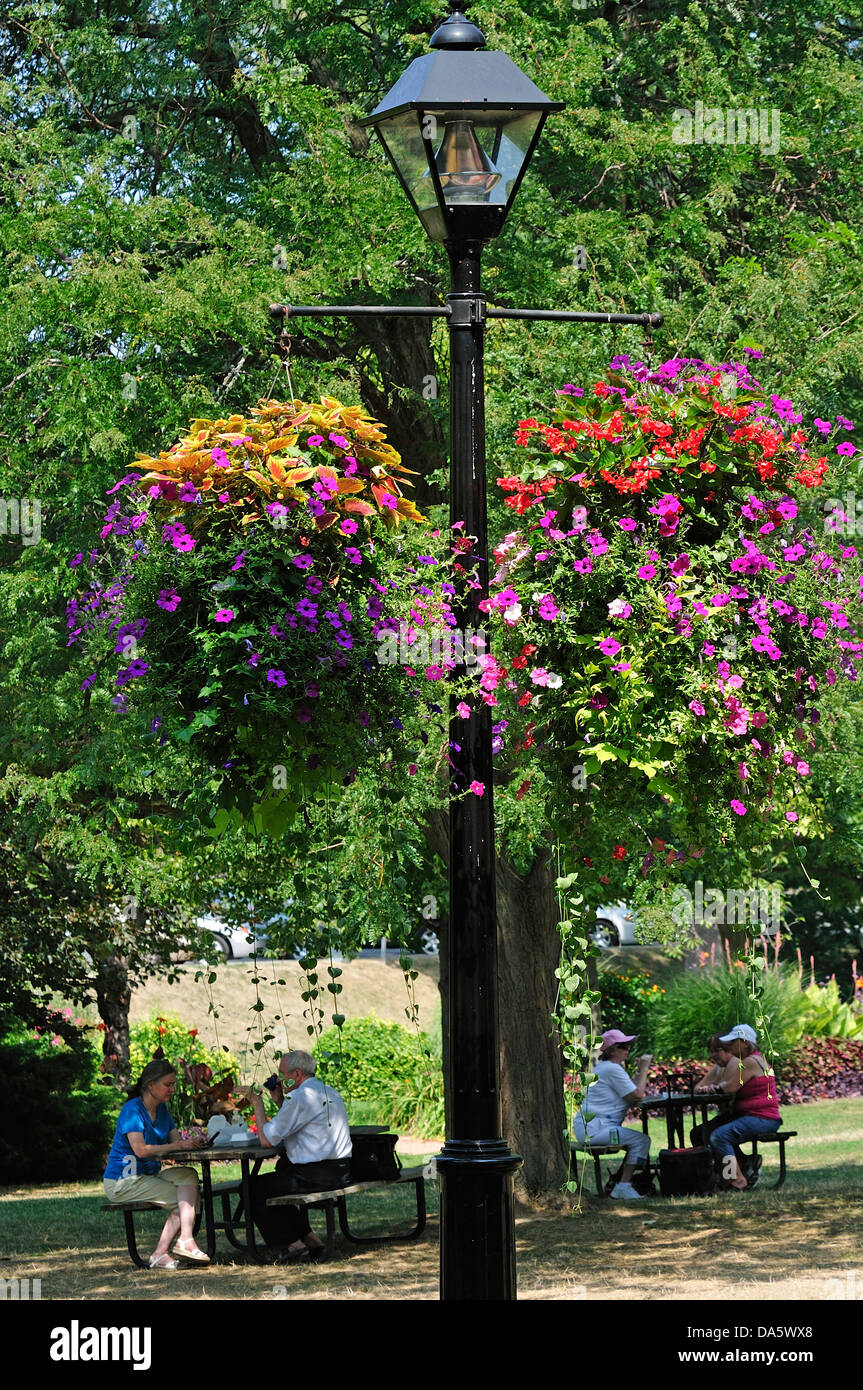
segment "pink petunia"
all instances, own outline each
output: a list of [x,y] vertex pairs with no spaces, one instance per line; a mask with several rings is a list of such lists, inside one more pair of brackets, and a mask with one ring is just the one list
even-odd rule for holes
[[746,814],[747,808],[740,801],[735,799],[730,801],[730,807],[737,815],[742,816]]
[[228,608],[224,608],[217,611],[215,615],[215,621],[224,624],[230,623],[236,615],[234,610]]
[[470,785],[469,789],[475,796],[484,796],[485,787],[483,783],[475,780]]
[[605,655],[611,657],[616,655],[621,649],[621,644],[612,638],[607,638],[599,643],[599,648]]

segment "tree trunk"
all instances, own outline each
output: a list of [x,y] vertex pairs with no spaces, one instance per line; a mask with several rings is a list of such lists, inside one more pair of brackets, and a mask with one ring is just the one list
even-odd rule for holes
[[498,859],[497,876],[503,1135],[524,1161],[516,1180],[517,1189],[533,1200],[559,1195],[569,1173],[563,1081],[563,1062],[558,1033],[552,1026],[558,982],[554,973],[559,963],[558,905],[552,864],[537,860],[526,878],[519,877],[505,860]]
[[[498,933],[498,974],[501,1051],[502,1134],[514,1152],[521,1156],[524,1162],[516,1178],[516,1190],[533,1201],[558,1197],[568,1176],[568,1154],[563,1079],[563,1062],[557,1031],[552,1028],[558,981],[554,973],[559,963],[558,907],[552,863],[537,860],[528,875],[521,878],[506,860],[498,856],[496,874]],[[446,1089],[449,1093],[452,1063],[447,1047],[446,992],[449,964],[448,941],[442,936],[440,964]],[[447,814],[435,813],[425,825],[428,846],[448,864]]]
[[96,963],[96,997],[100,1018],[105,1026],[102,1071],[111,1075],[121,1084],[129,1081],[130,1047],[129,1012],[131,997],[131,990],[128,973],[128,960],[126,956],[112,952]]

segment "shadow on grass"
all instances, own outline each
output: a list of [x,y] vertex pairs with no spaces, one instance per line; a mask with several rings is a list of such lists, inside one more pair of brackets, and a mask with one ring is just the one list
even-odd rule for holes
[[[860,1258],[857,1234],[863,1210],[863,1172],[827,1166],[790,1174],[784,1188],[702,1198],[652,1199],[631,1203],[585,1198],[581,1215],[541,1215],[519,1211],[516,1223],[520,1297],[530,1299],[725,1299],[754,1298],[817,1299],[843,1297],[835,1291]],[[438,1219],[433,1213],[423,1236],[409,1243],[364,1247],[349,1246],[339,1235],[332,1262],[284,1268],[251,1264],[220,1239],[213,1267],[185,1267],[177,1271],[137,1271],[128,1259],[120,1214],[102,1213],[100,1184],[77,1188],[8,1189],[0,1195],[0,1213],[7,1256],[0,1265],[4,1277],[42,1278],[42,1299],[147,1301],[186,1298],[213,1300],[353,1299],[364,1300],[435,1300],[438,1296]],[[359,1199],[350,1206],[351,1221],[362,1232],[402,1229],[413,1222],[412,1192],[401,1190]],[[138,1227],[142,1250],[161,1228],[158,1215],[145,1213]],[[436,1184],[427,1184],[428,1207],[436,1206]],[[319,1213],[312,1221],[321,1230]]]

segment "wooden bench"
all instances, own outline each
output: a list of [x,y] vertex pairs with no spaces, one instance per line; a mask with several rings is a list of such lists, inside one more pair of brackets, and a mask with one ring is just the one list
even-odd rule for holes
[[778,1131],[739,1141],[739,1145],[751,1143],[752,1147],[751,1156],[754,1161],[758,1156],[758,1144],[779,1144],[780,1171],[777,1181],[771,1185],[771,1190],[777,1189],[783,1185],[786,1175],[785,1145],[790,1138],[798,1136],[796,1131]]
[[[332,1252],[335,1232],[334,1213],[338,1211],[340,1230],[347,1240],[357,1244],[376,1244],[411,1240],[421,1235],[426,1223],[425,1184],[426,1166],[400,1170],[396,1178],[388,1180],[369,1180],[353,1182],[341,1188],[318,1192],[289,1194],[268,1199],[267,1207],[290,1205],[325,1211],[327,1231],[325,1248],[328,1258]],[[393,1235],[357,1236],[349,1227],[346,1198],[372,1191],[380,1191],[409,1183],[415,1184],[417,1218],[415,1226],[409,1233]]]
[[[134,1223],[134,1213],[142,1211],[160,1211],[166,1219],[170,1209],[147,1201],[129,1201],[124,1203],[112,1202],[102,1204],[100,1210],[105,1211],[118,1211],[123,1213],[128,1251],[133,1262],[138,1268],[149,1269],[149,1260],[141,1257],[138,1251]],[[197,1236],[201,1221],[201,1210],[198,1209],[192,1233]],[[239,1190],[239,1182],[235,1186]]]
[[570,1151],[574,1161],[579,1154],[587,1154],[593,1158],[597,1195],[602,1198],[606,1196],[600,1159],[605,1156],[622,1153],[626,1154],[626,1149],[618,1144],[592,1145],[588,1143],[582,1143],[572,1140],[570,1144]]

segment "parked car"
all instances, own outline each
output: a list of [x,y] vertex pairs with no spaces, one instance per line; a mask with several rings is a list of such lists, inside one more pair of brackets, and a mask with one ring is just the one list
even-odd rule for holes
[[232,926],[215,916],[198,917],[196,924],[199,931],[207,933],[211,937],[215,950],[225,959],[247,959],[257,950],[258,955],[265,955],[267,951],[267,939],[265,931],[260,929],[255,933],[250,925]]
[[635,930],[638,915],[621,902],[614,905],[600,907],[597,911],[596,920],[590,935],[593,942],[602,949],[609,949],[621,945],[628,946],[637,944]]

